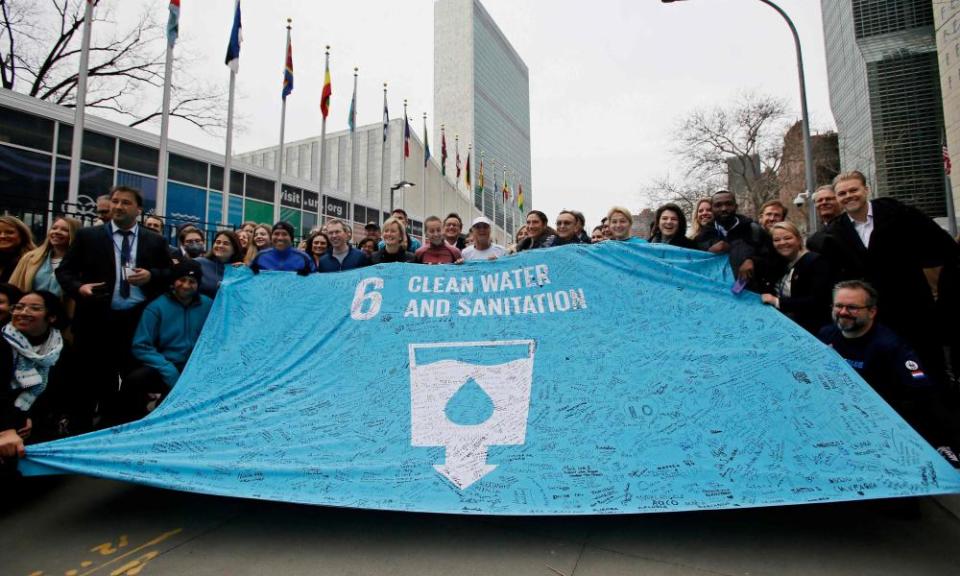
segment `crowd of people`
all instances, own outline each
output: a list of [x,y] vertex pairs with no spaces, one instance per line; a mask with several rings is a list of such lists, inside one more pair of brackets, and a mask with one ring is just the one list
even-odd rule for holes
[[762,205],[755,220],[740,212],[735,195],[723,189],[697,202],[689,216],[673,202],[657,208],[649,233],[642,238],[632,235],[633,217],[628,209],[615,206],[588,235],[584,214],[574,210],[559,211],[552,227],[546,213],[532,209],[509,247],[494,243],[490,219],[476,216],[466,231],[459,214],[424,219],[424,244],[410,235],[407,212],[397,208],[382,225],[370,221],[357,242],[348,223],[333,218],[298,242],[293,226],[283,221],[268,225],[246,221],[238,230],[217,231],[209,242],[202,230],[189,224],[178,227],[174,246],[164,238],[165,221],[156,215],[143,216],[143,198],[137,189],[119,186],[98,201],[99,225],[84,227],[70,217],[55,218],[40,246],[35,246],[30,228],[13,216],[0,216],[0,470],[11,473],[27,439],[80,433],[141,418],[155,408],[174,387],[196,343],[227,268],[245,266],[254,271],[286,271],[302,275],[336,272],[386,263],[448,264],[504,258],[519,252],[567,245],[606,242],[649,242],[725,255],[737,280],[733,292],[749,291],[834,349],[947,460],[958,467],[957,390],[960,254],[957,241],[922,213],[892,198],[871,198],[865,175],[855,171],[840,174],[831,185],[819,187],[812,199],[823,226],[807,238],[787,217],[789,209],[777,200]]

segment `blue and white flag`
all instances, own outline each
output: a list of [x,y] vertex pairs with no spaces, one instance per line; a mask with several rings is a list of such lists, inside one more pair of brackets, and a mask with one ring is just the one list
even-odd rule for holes
[[241,9],[240,4],[240,0],[236,0],[236,4],[234,14],[231,32],[225,59],[225,64],[229,66],[234,73],[238,72],[239,65],[240,51],[242,40]]
[[167,32],[168,46],[173,47],[178,39],[179,31],[180,5],[182,0],[170,0],[168,21],[167,26]]
[[733,295],[727,258],[667,246],[613,241],[524,252],[514,257],[454,266],[390,264],[335,274],[298,275],[230,269],[188,365],[170,396],[145,420],[77,437],[28,447],[24,473],[72,472],[202,493],[358,508],[478,514],[614,514],[764,506],[960,492],[960,476],[836,354],[753,294]]

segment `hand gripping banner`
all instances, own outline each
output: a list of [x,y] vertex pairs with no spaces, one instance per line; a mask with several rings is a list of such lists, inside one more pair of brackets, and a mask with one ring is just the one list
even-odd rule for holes
[[386,265],[337,274],[232,273],[221,289],[197,347],[177,386],[159,409],[140,422],[31,447],[21,468],[28,474],[71,472],[211,494],[360,508],[479,514],[611,514],[777,505],[959,492],[960,476],[886,405],[838,355],[751,294],[733,295],[727,259],[667,246],[609,242],[593,246],[569,246],[459,266]]

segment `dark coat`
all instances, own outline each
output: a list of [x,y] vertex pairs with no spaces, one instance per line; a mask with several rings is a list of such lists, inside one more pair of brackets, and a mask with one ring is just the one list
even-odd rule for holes
[[5,338],[0,335],[0,431],[8,430],[22,426],[22,412],[13,405],[17,395],[10,388],[10,383],[14,375],[13,353]]
[[705,226],[693,241],[700,250],[707,250],[718,242],[726,241],[730,247],[728,254],[731,267],[736,277],[741,265],[748,259],[754,262],[754,276],[746,288],[758,293],[771,293],[773,284],[777,279],[777,272],[783,269],[783,259],[774,251],[771,237],[760,225],[747,217],[737,214],[738,224],[723,236],[715,223]]
[[780,311],[813,335],[817,335],[820,329],[831,322],[830,308],[832,301],[833,276],[827,259],[814,252],[806,252],[795,265],[791,274],[791,297],[783,297],[778,294]]
[[384,248],[373,253],[370,258],[373,265],[379,264],[400,262],[401,263],[410,263],[415,262],[415,254],[409,251],[401,250],[395,254],[391,254]]
[[371,261],[364,252],[354,247],[350,247],[349,252],[344,259],[342,263],[334,257],[330,251],[320,258],[317,265],[317,271],[321,273],[336,272],[369,266]]
[[698,243],[682,234],[675,234],[670,240],[665,242],[659,232],[657,232],[648,240],[652,243],[662,243],[682,248],[698,250],[700,249]]
[[[64,292],[76,300],[76,311],[74,319],[74,332],[79,334],[89,325],[96,322],[109,312],[116,276],[115,250],[109,227],[102,225],[80,229],[55,274]],[[165,241],[159,234],[140,226],[138,234],[136,259],[137,267],[149,270],[152,278],[146,285],[140,287],[147,301],[154,299],[169,288],[171,262]],[[84,284],[104,282],[104,292],[95,298],[84,298],[79,295],[79,288]]]
[[[949,285],[955,281],[959,253],[957,243],[931,219],[916,209],[891,198],[871,199],[874,221],[874,227],[868,248],[864,246],[850,218],[844,215],[838,217],[828,226],[822,254],[829,259],[839,280],[862,279],[872,284],[879,293],[879,317],[886,325],[905,338],[923,355],[922,349],[935,333],[929,322],[938,317],[938,308],[956,300],[957,296]],[[923,269],[944,266],[940,287],[941,303],[935,302]]]

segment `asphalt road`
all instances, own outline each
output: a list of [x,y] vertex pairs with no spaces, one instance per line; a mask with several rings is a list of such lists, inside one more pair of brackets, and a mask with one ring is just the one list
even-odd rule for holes
[[240,500],[168,491],[83,477],[32,478],[4,494],[4,508],[0,508],[0,576],[113,576],[294,574],[511,576],[674,575],[953,575],[960,574],[960,521],[933,498],[708,512],[602,517],[499,518],[377,512]]

